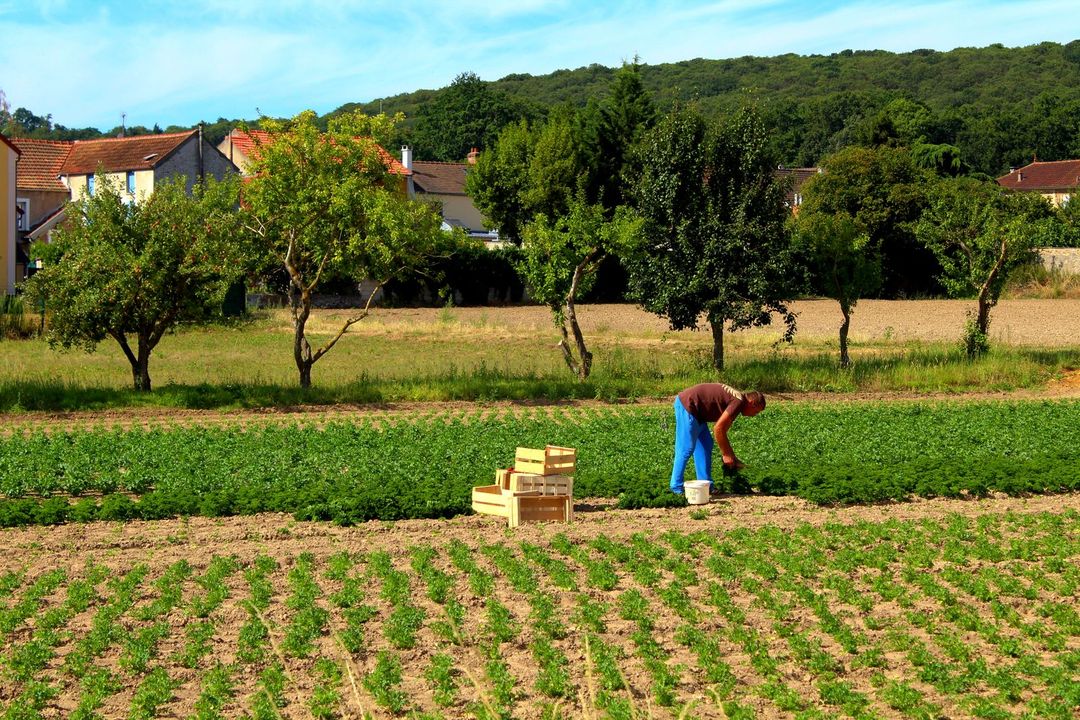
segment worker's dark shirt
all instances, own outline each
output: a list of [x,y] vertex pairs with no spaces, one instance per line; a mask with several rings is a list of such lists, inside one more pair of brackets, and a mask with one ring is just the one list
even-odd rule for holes
[[688,413],[700,422],[710,423],[718,421],[727,407],[733,403],[737,405],[740,411],[744,400],[743,393],[725,384],[719,383],[703,383],[691,387],[679,393],[678,397]]

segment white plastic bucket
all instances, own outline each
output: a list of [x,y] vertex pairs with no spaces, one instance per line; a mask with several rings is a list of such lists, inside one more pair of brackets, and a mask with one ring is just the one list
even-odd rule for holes
[[694,480],[684,482],[684,493],[688,504],[693,505],[700,505],[709,503],[710,499],[710,482],[705,480]]

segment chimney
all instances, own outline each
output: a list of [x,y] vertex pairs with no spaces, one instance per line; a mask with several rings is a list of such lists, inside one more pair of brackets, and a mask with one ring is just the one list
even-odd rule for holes
[[470,151],[467,156],[467,160],[468,164],[472,165],[476,164],[479,152],[474,146]]
[[1018,177],[1017,178],[1017,182],[1022,182],[1024,177],[1024,176],[1023,172],[1021,172],[1017,173]]
[[402,164],[406,170],[412,170],[412,153],[411,148],[407,145],[402,145],[401,150]]

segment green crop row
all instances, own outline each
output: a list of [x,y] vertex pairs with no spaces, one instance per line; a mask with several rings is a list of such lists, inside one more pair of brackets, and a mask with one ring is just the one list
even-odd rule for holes
[[[684,501],[666,491],[671,467],[673,418],[667,408],[568,409],[556,415],[540,411],[520,416],[421,417],[380,424],[364,420],[321,427],[269,425],[210,429],[191,427],[14,435],[0,440],[0,526],[99,519],[160,518],[193,514],[216,516],[281,510],[305,518],[351,523],[364,520],[445,517],[470,511],[470,487],[488,483],[495,468],[511,465],[515,446],[569,445],[579,449],[574,493],[579,497],[618,497],[622,507],[677,505]],[[819,503],[869,502],[913,496],[960,496],[1002,492],[1013,494],[1068,491],[1080,488],[1080,402],[977,403],[780,405],[757,417],[738,420],[731,441],[749,467],[737,477],[716,478],[728,491],[797,495]]]

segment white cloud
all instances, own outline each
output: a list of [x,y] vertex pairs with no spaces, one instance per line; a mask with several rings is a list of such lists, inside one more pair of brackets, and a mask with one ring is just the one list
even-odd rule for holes
[[636,55],[651,64],[701,57],[717,58],[788,53],[829,53],[847,48],[903,51],[923,47],[942,49],[999,42],[1008,45],[1080,38],[1080,19],[1071,0],[990,3],[973,0],[838,2],[823,10],[785,0],[613,0],[455,0],[190,0],[184,3],[163,0],[121,5],[69,3],[64,0],[36,0],[30,12],[7,11],[12,2],[0,0],[1,84],[13,105],[47,113],[63,125],[113,127],[125,111],[131,124],[185,124],[218,117],[254,117],[256,107],[271,115],[290,115],[308,107],[325,112],[345,103],[447,84],[468,69],[491,81],[514,72],[544,73],[596,63],[613,66]]

